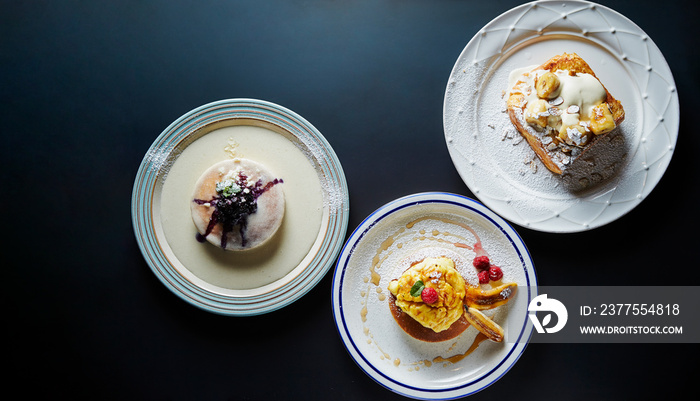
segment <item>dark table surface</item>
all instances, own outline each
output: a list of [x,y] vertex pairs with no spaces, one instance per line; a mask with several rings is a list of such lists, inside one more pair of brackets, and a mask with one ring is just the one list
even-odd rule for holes
[[[473,1],[143,1],[0,1],[0,104],[2,172],[4,303],[10,313],[3,330],[9,333],[6,388],[18,388],[28,396],[64,395],[97,399],[402,399],[365,376],[348,355],[336,329],[331,309],[331,271],[316,287],[292,305],[266,315],[238,318],[207,313],[181,300],[160,283],[142,257],[132,229],[130,210],[132,185],[143,155],[158,135],[179,116],[203,104],[227,98],[255,98],[277,103],[302,115],[325,135],[343,165],[350,192],[349,234],[370,212],[398,197],[422,191],[447,191],[474,197],[454,168],[445,144],[442,121],[443,98],[451,68],[465,45],[484,24],[522,2],[511,0]],[[644,30],[662,51],[674,75],[681,104],[680,132],[673,159],[657,187],[638,207],[611,224],[586,232],[557,235],[516,227],[533,256],[540,286],[699,284],[700,276],[696,266],[699,172],[697,165],[698,137],[699,49],[695,1],[606,0],[601,3],[627,16]],[[697,378],[682,366],[700,357],[697,344],[530,344],[514,367],[499,381],[471,399],[668,399],[697,387]],[[430,154],[430,167],[409,160],[416,154]],[[582,251],[565,244],[586,244]]]

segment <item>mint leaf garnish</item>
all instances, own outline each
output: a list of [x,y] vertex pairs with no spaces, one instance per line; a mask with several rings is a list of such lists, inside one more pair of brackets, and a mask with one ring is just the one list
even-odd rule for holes
[[216,191],[223,197],[231,197],[237,194],[242,190],[240,186],[235,182],[231,180],[227,180],[216,183]]
[[410,293],[412,297],[418,297],[422,294],[421,293],[425,287],[424,283],[420,280],[419,280],[415,282],[410,291]]

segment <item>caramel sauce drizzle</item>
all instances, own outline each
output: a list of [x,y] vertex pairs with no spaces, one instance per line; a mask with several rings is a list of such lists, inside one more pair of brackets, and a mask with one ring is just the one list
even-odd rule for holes
[[482,333],[478,333],[474,341],[470,347],[467,351],[461,354],[457,354],[450,357],[445,358],[441,356],[434,358],[432,362],[435,363],[447,362],[452,363],[456,363],[460,361],[477,349],[481,342],[488,339],[488,337]]
[[[368,311],[367,306],[372,286],[376,287],[375,292],[381,302],[387,299],[380,285],[381,276],[380,272],[383,264],[392,253],[391,247],[401,249],[404,242],[398,242],[409,236],[405,241],[434,241],[454,246],[458,248],[472,250],[478,255],[488,255],[482,247],[480,238],[473,228],[464,223],[444,218],[425,216],[410,222],[382,241],[373,257],[369,271],[369,277],[364,277],[364,282],[368,284],[367,290],[361,292],[363,306],[360,313],[363,324],[366,323]],[[466,230],[473,235],[476,241],[473,245],[468,245],[469,239],[447,232],[440,233],[436,228],[428,234],[424,229],[417,232],[410,231],[417,223],[427,220],[437,220],[450,225],[456,225]],[[419,370],[419,365],[429,367],[437,363],[457,363],[475,351],[478,347],[487,337],[479,332],[470,346],[464,353],[458,353],[449,357],[437,356],[431,360],[427,359],[411,363],[412,367],[408,370]],[[364,325],[363,330],[367,338],[367,343],[373,343],[380,352],[380,359],[392,360],[390,355],[381,349],[380,345],[375,341],[368,327]],[[393,365],[397,367],[402,363],[398,357],[393,360]],[[444,237],[452,237],[458,241],[449,240]]]

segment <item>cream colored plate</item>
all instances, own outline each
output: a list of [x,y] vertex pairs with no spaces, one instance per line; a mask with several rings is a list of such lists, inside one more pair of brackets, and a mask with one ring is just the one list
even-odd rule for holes
[[[145,155],[136,177],[132,198],[132,220],[137,241],[148,264],[164,285],[184,300],[207,311],[227,315],[245,316],[270,312],[294,302],[317,284],[334,263],[345,237],[348,218],[348,190],[342,168],[332,148],[325,139],[309,122],[290,110],[276,104],[254,99],[230,99],[207,104],[185,114],[162,132]],[[196,229],[192,221],[190,206],[194,185],[201,173],[218,161],[235,156],[261,161],[285,181],[285,217],[275,237],[259,248],[242,252],[227,252],[211,244],[196,242]]]

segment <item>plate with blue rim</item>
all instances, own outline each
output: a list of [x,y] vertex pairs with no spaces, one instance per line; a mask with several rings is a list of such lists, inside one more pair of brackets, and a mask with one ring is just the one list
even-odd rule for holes
[[[438,192],[427,192],[409,195],[387,203],[368,216],[350,235],[340,254],[335,268],[332,289],[332,303],[335,322],[341,339],[352,359],[372,380],[389,390],[415,399],[453,399],[473,394],[493,384],[511,369],[525,350],[532,332],[532,325],[527,316],[527,305],[537,294],[537,280],[532,259],[522,239],[506,221],[477,201],[457,194]],[[503,281],[518,283],[516,295],[509,303],[496,309],[492,319],[504,329],[505,338],[502,342],[480,341],[478,330],[471,326],[452,340],[430,343],[415,338],[401,329],[390,310],[389,302],[393,301],[387,289],[388,283],[399,276],[406,265],[405,261],[423,253],[441,252],[455,259],[457,268],[472,285],[474,274],[463,274],[474,268],[472,264],[476,247],[484,250],[503,270]]]

